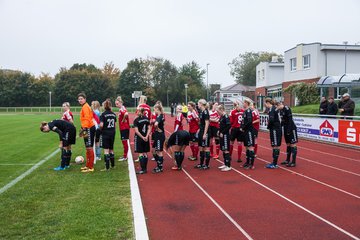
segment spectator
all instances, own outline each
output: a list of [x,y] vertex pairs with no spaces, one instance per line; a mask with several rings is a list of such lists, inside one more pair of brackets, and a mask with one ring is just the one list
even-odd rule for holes
[[334,98],[333,97],[329,97],[328,102],[328,106],[326,114],[329,115],[337,115],[338,110],[338,106],[337,105],[334,101]]
[[328,103],[326,97],[322,97],[321,100],[319,110],[319,114],[321,115],[325,115],[327,113]]
[[174,110],[176,106],[175,103],[171,103],[170,107],[171,113],[171,117],[175,116],[174,115]]
[[[350,96],[348,93],[344,93],[346,94],[343,94],[342,98],[338,105],[338,109],[341,115],[346,116],[354,116],[355,103],[351,98],[350,100]],[[350,117],[349,119],[351,119]]]

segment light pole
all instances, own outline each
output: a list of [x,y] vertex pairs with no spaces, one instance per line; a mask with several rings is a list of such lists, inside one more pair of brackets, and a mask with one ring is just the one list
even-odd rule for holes
[[345,46],[345,73],[344,71],[345,75],[347,71],[347,47],[348,41],[344,41],[343,43]]
[[167,90],[167,107],[169,107],[169,90]]
[[207,84],[206,88],[207,94],[207,102],[209,99],[209,95],[208,82],[208,67],[210,64],[211,63],[207,63],[206,67],[207,69],[206,73],[207,71]]
[[49,91],[49,101],[50,113],[51,111],[51,93],[53,92]]
[[186,106],[188,102],[187,98],[187,94],[188,84],[184,84],[185,90],[185,100]]

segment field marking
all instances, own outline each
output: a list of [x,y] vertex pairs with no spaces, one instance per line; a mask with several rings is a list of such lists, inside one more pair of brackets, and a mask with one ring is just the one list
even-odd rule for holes
[[[360,177],[360,174],[356,173],[346,170],[342,169],[329,165],[314,161],[303,157],[297,156],[298,159],[302,159],[306,161],[326,167],[343,172],[354,175]],[[258,146],[262,148],[269,149],[267,150],[272,150],[272,148],[265,147],[259,144]],[[285,155],[286,155],[286,153],[282,151],[280,152]]]
[[[299,146],[296,147],[300,148],[315,152],[322,153],[320,154],[325,154],[327,155],[336,157],[346,159],[351,161],[360,162],[360,160],[354,159],[349,157],[341,156],[334,154],[321,151],[316,150],[309,148],[297,145]],[[351,150],[354,152],[359,153],[360,153],[360,151],[358,150],[356,150],[348,148],[347,147],[346,151]],[[266,140],[270,140],[268,139],[263,137],[259,137],[259,139]],[[326,144],[322,143],[320,143],[324,145]],[[318,143],[320,142],[315,142]],[[331,146],[333,146],[332,144]],[[338,147],[337,145],[336,147]]]
[[36,164],[27,164],[23,163],[25,164],[17,163],[0,163],[0,166],[32,166]]
[[[237,223],[222,207],[212,198],[210,194],[205,191],[197,181],[193,179],[191,175],[183,168],[181,169],[197,187],[204,193],[206,197],[208,197],[211,202],[227,217],[230,222],[234,224],[234,225],[247,239],[252,240],[254,239]],[[166,151],[164,150],[171,159],[173,159],[171,155]]]
[[135,168],[133,160],[132,152],[129,140],[127,140],[129,145],[128,158],[127,163],[128,161],[128,166],[130,182],[132,206],[134,223],[134,229],[135,239],[140,240],[147,240],[149,239],[147,227],[141,198],[137,179],[135,171]]
[[60,152],[60,147],[53,152],[42,160],[37,163],[32,167],[22,174],[4,186],[0,189],[0,194],[4,193],[6,191],[17,183],[23,179],[28,175],[30,174],[44,163],[48,160],[54,156],[59,152]]
[[[250,177],[245,174],[234,168],[231,169],[236,172],[249,180],[250,180],[262,187],[278,196],[292,204],[308,213],[318,219],[329,225],[334,228],[343,233],[354,239],[359,240],[360,240],[358,237],[345,230],[333,223],[320,216],[306,208],[292,200],[288,198],[274,190],[269,187]],[[224,163],[219,160],[215,160],[218,162],[222,163]]]

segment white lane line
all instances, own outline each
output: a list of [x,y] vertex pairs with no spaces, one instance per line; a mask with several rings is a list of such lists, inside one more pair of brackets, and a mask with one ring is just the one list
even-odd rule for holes
[[36,164],[28,164],[22,163],[24,164],[20,163],[0,163],[0,166],[32,166]]
[[[211,196],[211,195],[206,192],[197,181],[193,179],[191,175],[183,168],[182,170],[189,178],[209,199],[229,220],[230,222],[234,224],[234,225],[247,239],[251,240],[253,239],[238,223],[222,208]],[[168,152],[164,150],[171,159],[172,157]]]
[[[250,177],[234,168],[231,169],[236,172],[246,178],[262,187],[278,196],[292,204],[310,214],[316,218],[331,226],[341,232],[354,239],[359,240],[360,240],[358,237],[345,230],[331,222],[318,215],[306,208],[292,200],[279,193],[267,186]],[[221,163],[223,163],[219,160],[215,160],[217,161]]]
[[147,227],[141,198],[137,179],[135,171],[134,163],[129,140],[127,140],[128,142],[129,147],[128,156],[128,166],[130,182],[132,205],[133,215],[134,223],[133,221],[134,227],[134,229],[135,239],[140,240],[147,240],[149,239]]
[[[329,168],[339,171],[354,175],[360,177],[360,174],[356,173],[346,170],[329,165],[314,161],[303,157],[297,156],[297,159],[301,159],[316,164]],[[272,150],[272,148],[265,147],[261,145],[258,145],[259,147],[264,148],[270,150]],[[282,154],[286,155],[286,152],[281,151]]]
[[[308,148],[298,145],[298,148],[300,148],[315,152],[328,155],[330,156],[334,156],[334,157],[346,159],[351,161],[360,162],[360,160],[358,159],[354,159],[352,158],[339,155],[326,152],[321,151]],[[343,150],[350,151],[350,150],[352,151],[360,154],[360,151],[358,150],[354,150],[349,148],[340,149],[343,151]],[[259,139],[266,140],[270,140],[263,137],[259,137]],[[332,146],[334,145],[330,145],[327,147]],[[321,144],[324,145],[326,144]]]
[[13,180],[4,186],[0,189],[0,194],[4,193],[7,190],[13,186],[35,170],[48,160],[54,156],[59,152],[60,152],[60,148],[59,148],[53,152],[42,160],[37,163],[32,167],[28,170]]

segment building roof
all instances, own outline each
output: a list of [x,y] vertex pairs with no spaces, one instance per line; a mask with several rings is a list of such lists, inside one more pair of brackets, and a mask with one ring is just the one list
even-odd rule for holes
[[313,43],[301,43],[296,45],[296,46],[285,51],[285,53],[294,49],[297,49],[295,48],[299,45],[307,46],[305,45],[320,45],[320,49],[323,50],[344,50],[346,45],[346,49],[350,51],[355,50],[355,51],[360,50],[360,45],[356,45],[348,44],[347,45],[343,44],[323,44],[319,42],[315,42]]
[[334,76],[324,76],[319,79],[317,83],[317,86],[320,87],[342,87],[355,86],[355,85],[359,86],[360,84],[360,74],[342,74],[344,75]]
[[238,83],[234,84],[233,84],[220,89],[220,90],[215,91],[215,93],[220,92],[240,92],[255,91],[255,86],[246,86],[242,84]]

